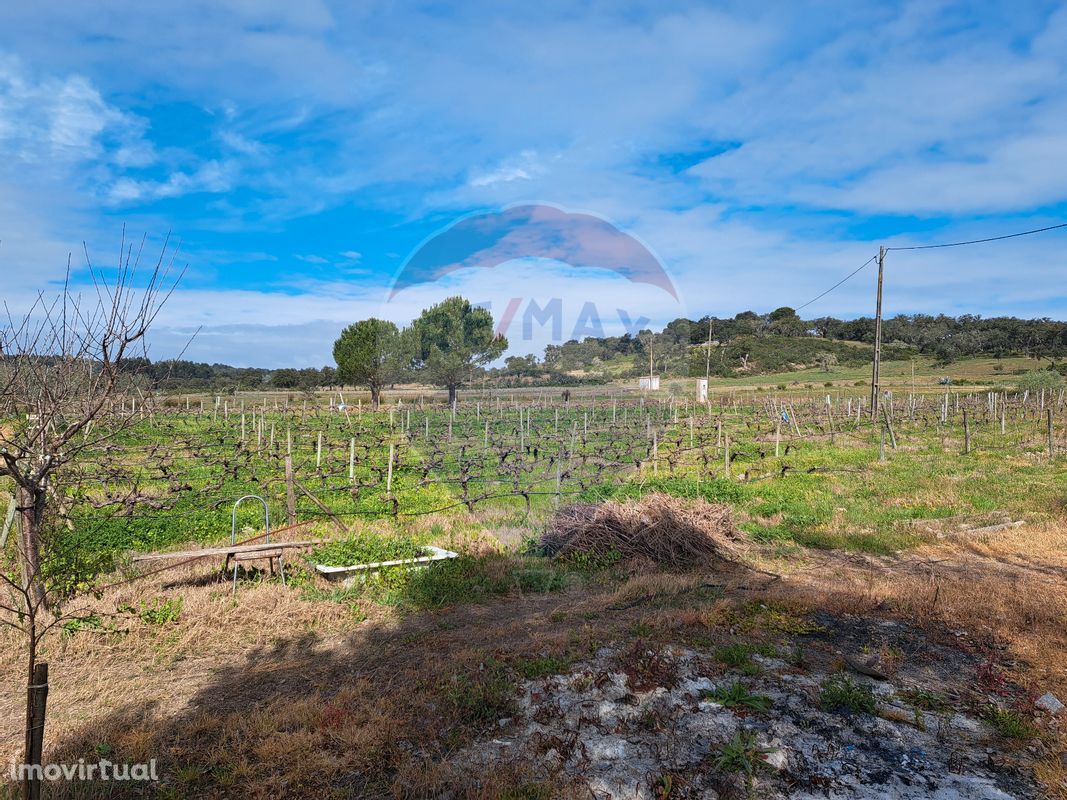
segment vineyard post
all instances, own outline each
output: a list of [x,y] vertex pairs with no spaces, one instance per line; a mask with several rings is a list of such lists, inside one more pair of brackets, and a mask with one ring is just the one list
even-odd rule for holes
[[964,442],[964,454],[970,454],[970,430],[968,412],[966,405],[963,409]]
[[350,438],[349,459],[348,477],[351,482],[354,478],[355,446],[356,441],[355,438]]
[[781,425],[781,421],[780,416],[776,423],[775,434],[775,458],[779,457],[780,453],[780,441]]
[[556,461],[556,470],[555,487],[556,491],[555,502],[555,506],[558,508],[561,502],[561,467],[563,452],[562,445],[560,445]]
[[897,449],[897,442],[890,418],[884,406],[882,408],[885,425],[890,437],[890,443],[893,450]]
[[321,466],[322,453],[323,433],[324,432],[320,431],[317,436],[316,457],[316,467],[318,470]]
[[730,438],[728,434],[724,437],[724,464],[726,477],[729,478],[731,473],[730,452]]
[[390,442],[389,449],[389,455],[387,477],[387,494],[391,495],[392,491],[391,491],[393,475],[394,453],[394,444]]
[[1048,452],[1051,460],[1054,456],[1053,418],[1053,412],[1051,406],[1046,409],[1047,419],[1047,438]]
[[[48,663],[38,662],[34,665],[31,682],[27,689],[27,698],[28,724],[26,734],[26,751],[29,765],[41,765],[43,758],[43,744],[48,692]],[[41,800],[41,782],[30,777],[24,778],[25,796],[31,800]]]
[[287,523],[290,527],[296,524],[295,495],[293,464],[291,455],[287,455],[285,459],[286,502],[287,516]]

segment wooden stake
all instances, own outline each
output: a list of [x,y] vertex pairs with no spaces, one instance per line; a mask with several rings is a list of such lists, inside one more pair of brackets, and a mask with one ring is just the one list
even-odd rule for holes
[[291,455],[287,455],[285,459],[286,502],[287,514],[287,523],[290,527],[296,524],[295,492],[294,481],[293,464]]
[[[27,706],[29,713],[29,726],[26,732],[26,755],[28,767],[40,767],[43,759],[43,748],[48,692],[48,662],[39,662],[34,665],[31,683],[27,690]],[[41,777],[27,774],[24,780],[24,796],[30,800],[41,800]]]

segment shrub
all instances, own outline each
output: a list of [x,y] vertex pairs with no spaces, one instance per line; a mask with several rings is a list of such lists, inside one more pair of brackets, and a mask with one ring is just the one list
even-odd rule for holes
[[1032,394],[1043,389],[1047,391],[1058,389],[1063,383],[1063,378],[1059,373],[1049,369],[1029,371],[1018,378],[1017,387],[1019,391],[1028,391]]

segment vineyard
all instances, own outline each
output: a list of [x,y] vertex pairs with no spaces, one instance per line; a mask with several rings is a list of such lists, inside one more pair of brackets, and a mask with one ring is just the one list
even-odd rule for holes
[[[668,492],[737,504],[749,513],[748,530],[759,540],[788,539],[802,544],[886,551],[908,539],[897,523],[969,512],[1035,510],[1052,501],[1053,483],[1026,480],[1056,473],[1050,454],[1066,452],[1062,393],[1043,395],[944,392],[888,397],[878,420],[871,422],[865,396],[834,394],[738,393],[701,405],[683,399],[589,394],[565,402],[542,393],[489,395],[450,409],[416,397],[377,412],[287,401],[195,400],[202,410],[163,407],[142,410],[139,422],[80,466],[70,532],[63,536],[63,549],[90,571],[112,568],[113,558],[127,551],[161,550],[188,542],[216,542],[230,534],[230,506],[249,493],[266,498],[275,527],[319,520],[340,531],[373,519],[404,520],[453,511],[503,510],[523,525],[572,500],[631,495],[649,486],[667,487]],[[919,488],[951,482],[956,492],[950,503],[928,502]],[[238,512],[239,528],[262,528],[262,509],[244,505]],[[834,486],[852,496],[847,508],[834,511]],[[908,503],[885,505],[885,501],[907,494]],[[995,497],[986,491],[993,482],[1001,485]]]

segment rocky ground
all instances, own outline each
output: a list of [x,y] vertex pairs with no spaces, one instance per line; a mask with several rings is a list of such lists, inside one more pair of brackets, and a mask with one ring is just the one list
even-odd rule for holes
[[994,720],[990,709],[1003,707],[1005,692],[995,676],[984,675],[982,659],[960,647],[932,644],[921,634],[898,622],[824,617],[811,631],[770,644],[738,644],[719,648],[656,644],[640,639],[623,646],[602,648],[593,658],[560,673],[525,681],[514,717],[499,720],[496,734],[463,751],[454,762],[465,771],[490,770],[504,763],[520,764],[538,779],[569,786],[568,795],[606,800],[661,800],[668,797],[915,798],[1007,800],[1040,796],[1023,764],[1026,746],[1011,738],[1013,715]]

